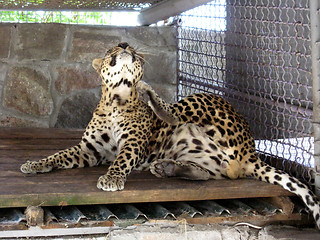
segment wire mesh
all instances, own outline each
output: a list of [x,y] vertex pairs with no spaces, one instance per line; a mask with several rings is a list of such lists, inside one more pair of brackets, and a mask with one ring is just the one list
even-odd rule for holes
[[223,96],[246,118],[250,125],[256,141],[257,150],[264,160],[276,159],[277,165],[281,162],[282,168],[294,175],[302,178],[308,182],[312,182],[311,175],[314,164],[313,155],[312,118],[312,91],[310,33],[309,1],[287,0],[215,0],[207,4],[183,13],[180,17],[178,32],[178,99],[196,92],[210,92]]

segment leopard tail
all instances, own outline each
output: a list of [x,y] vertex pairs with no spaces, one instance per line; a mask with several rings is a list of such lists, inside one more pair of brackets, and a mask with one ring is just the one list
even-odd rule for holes
[[295,194],[301,198],[309,210],[312,214],[316,222],[317,227],[320,229],[320,202],[316,196],[306,185],[301,182],[296,178],[291,176],[285,172],[277,169],[267,164],[258,158],[257,158],[253,161],[253,168],[247,168],[248,172],[247,171],[247,176],[251,176],[258,180],[282,186],[285,189]]

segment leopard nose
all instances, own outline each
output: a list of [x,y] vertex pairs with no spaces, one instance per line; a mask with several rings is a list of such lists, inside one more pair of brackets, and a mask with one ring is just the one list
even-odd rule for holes
[[126,42],[121,42],[123,43],[119,43],[118,46],[119,47],[123,48],[124,49],[125,49],[130,45]]

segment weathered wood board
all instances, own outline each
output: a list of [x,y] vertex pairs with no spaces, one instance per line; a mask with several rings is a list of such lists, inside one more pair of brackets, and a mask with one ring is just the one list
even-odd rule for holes
[[178,179],[158,179],[148,172],[133,172],[129,177],[124,190],[116,192],[104,192],[96,188],[97,178],[107,172],[107,166],[67,170],[54,171],[50,173],[33,175],[25,175],[20,172],[20,165],[27,160],[36,160],[78,143],[84,130],[53,129],[0,128],[0,208],[34,206],[38,205],[45,206],[69,205],[106,204],[119,203],[184,201],[262,197],[291,196],[292,194],[278,186],[250,179],[209,181],[190,181]]

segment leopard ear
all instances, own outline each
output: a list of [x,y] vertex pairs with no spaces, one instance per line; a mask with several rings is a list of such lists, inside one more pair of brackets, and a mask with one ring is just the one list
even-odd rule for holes
[[101,68],[103,61],[102,57],[100,60],[100,58],[98,59],[94,59],[92,63],[93,68],[99,73],[100,73]]

